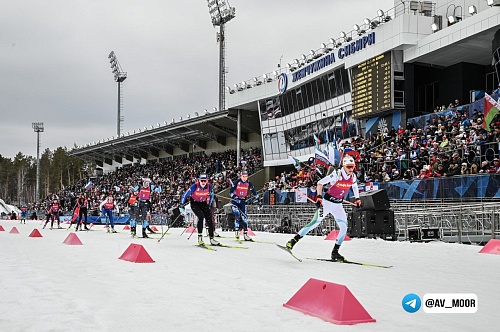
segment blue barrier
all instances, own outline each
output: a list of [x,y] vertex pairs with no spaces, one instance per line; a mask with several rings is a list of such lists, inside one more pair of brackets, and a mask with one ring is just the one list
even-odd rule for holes
[[[476,109],[481,113],[484,113],[484,97],[470,104],[463,105],[452,109],[448,109],[440,112],[435,113],[431,113],[421,116],[408,119],[407,122],[417,129],[424,128],[426,121],[430,121],[435,118],[450,116],[449,117],[454,119],[456,110],[463,114],[467,113],[471,117]],[[500,97],[500,93],[490,95],[493,99],[498,100]]]
[[[105,217],[97,216],[88,216],[88,221],[89,225],[90,223],[102,225],[106,224],[106,219]],[[122,217],[113,216],[113,218],[114,224],[118,224],[121,225],[125,224],[129,224],[130,217],[128,215],[126,216],[120,216]],[[67,222],[71,221],[72,217],[73,216],[61,216],[60,218],[61,222]]]
[[[500,198],[500,174],[493,173],[491,174],[483,174],[446,177],[385,182],[378,182],[378,189],[386,189],[390,200],[412,200],[469,199],[473,199]],[[295,192],[287,192],[279,194],[288,197],[291,204],[295,202]],[[269,198],[270,194],[267,190],[264,194],[264,204],[269,204]],[[280,197],[275,199],[275,204],[283,204],[284,200]],[[352,197],[352,190],[350,190],[344,199]],[[360,184],[360,191],[364,185]]]
[[439,199],[472,199],[495,198],[500,198],[500,174],[483,174],[463,176],[457,176],[441,178],[416,179],[409,181],[395,181],[383,183],[379,183],[379,189],[386,189],[390,200],[416,200]]

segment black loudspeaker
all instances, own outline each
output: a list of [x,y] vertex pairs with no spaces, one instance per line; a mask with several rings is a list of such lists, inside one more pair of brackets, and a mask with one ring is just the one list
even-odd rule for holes
[[221,227],[223,231],[230,231],[234,230],[234,224],[235,218],[234,214],[228,214],[225,216],[226,217],[221,219],[221,225],[218,226]]
[[391,237],[392,240],[395,240],[395,234],[394,211],[390,210],[383,211],[354,211],[350,213],[349,231],[348,232],[349,236],[354,237],[358,237],[379,236],[383,238]]
[[234,215],[234,213],[232,209],[232,205],[229,203],[225,205],[224,206],[224,213],[227,215]]
[[441,237],[439,228],[423,228],[420,226],[409,226],[407,232],[408,230],[408,238],[406,238],[412,242],[423,242],[435,240],[440,240]]
[[362,207],[357,210],[366,211],[381,211],[390,209],[390,204],[387,192],[384,188],[379,190],[372,191],[360,193],[360,198],[362,202]]

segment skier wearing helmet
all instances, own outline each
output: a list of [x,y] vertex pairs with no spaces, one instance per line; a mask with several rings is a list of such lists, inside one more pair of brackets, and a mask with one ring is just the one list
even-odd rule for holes
[[[363,204],[359,198],[359,192],[357,184],[357,176],[354,174],[355,162],[352,156],[344,156],[342,163],[342,168],[334,171],[330,174],[318,181],[317,190],[318,194],[316,202],[317,209],[311,221],[298,232],[291,240],[287,242],[286,246],[290,251],[298,241],[304,236],[319,225],[324,218],[330,214],[334,217],[340,229],[331,256],[332,261],[344,262],[344,257],[339,254],[339,249],[345,237],[347,229],[347,215],[342,205],[343,199],[351,187],[354,193],[355,201],[354,203],[359,207]],[[323,186],[330,184],[330,185],[323,198]]]

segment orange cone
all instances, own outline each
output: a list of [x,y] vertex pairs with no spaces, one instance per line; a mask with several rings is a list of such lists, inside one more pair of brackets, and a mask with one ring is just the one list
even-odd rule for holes
[[77,235],[77,234],[72,232],[72,233],[69,234],[63,242],[63,244],[72,245],[83,245],[83,244]]
[[120,259],[136,263],[151,263],[155,262],[148,253],[142,245],[138,244],[131,243],[127,249],[125,251],[119,258]]
[[39,231],[39,230],[35,228],[30,234],[29,237],[42,237],[42,235]]
[[338,284],[310,278],[288,302],[282,305],[288,308],[299,311],[305,314],[320,318],[331,323],[343,325],[352,325],[360,323],[373,322],[377,322],[369,314],[345,285]]
[[[340,231],[338,230],[332,230],[325,239],[326,240],[331,240],[335,241],[337,238]],[[350,241],[351,239],[347,234],[344,239],[344,241]]]
[[13,227],[9,233],[14,234],[20,234],[17,228],[15,227]]
[[494,254],[500,255],[500,240],[498,239],[490,239],[486,245],[479,251],[479,253]]
[[[247,228],[247,234],[250,236],[256,236],[256,234],[250,229],[252,228]],[[244,232],[244,230],[241,230],[239,234],[242,235]]]

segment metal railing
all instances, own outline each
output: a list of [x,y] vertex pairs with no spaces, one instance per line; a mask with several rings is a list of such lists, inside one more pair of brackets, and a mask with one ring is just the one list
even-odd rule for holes
[[442,202],[426,202],[416,203],[411,201],[402,203],[393,203],[392,207],[395,211],[395,226],[398,239],[403,240],[410,240],[409,230],[417,228],[418,230],[433,228],[439,230],[439,234],[440,240],[447,242],[470,243],[486,243],[488,240],[500,237],[500,208],[498,202],[493,201],[489,202],[462,202],[458,201]]
[[[394,222],[396,239],[400,241],[411,241],[411,230],[437,229],[439,236],[438,241],[451,242],[477,244],[484,244],[491,239],[500,238],[500,206],[497,201],[484,202],[462,202],[458,201],[440,202],[420,201],[422,202],[393,201],[390,208],[395,211],[395,218]],[[249,226],[252,230],[261,231],[294,233],[309,223],[317,207],[311,204],[304,204],[300,206],[296,205],[276,206],[267,205],[260,211],[254,206],[247,206],[247,211]],[[324,235],[338,228],[333,218],[329,216],[309,235]],[[226,213],[217,215],[219,227],[229,229],[233,228],[232,219],[228,221]],[[352,210],[349,206],[344,206],[349,217]]]

